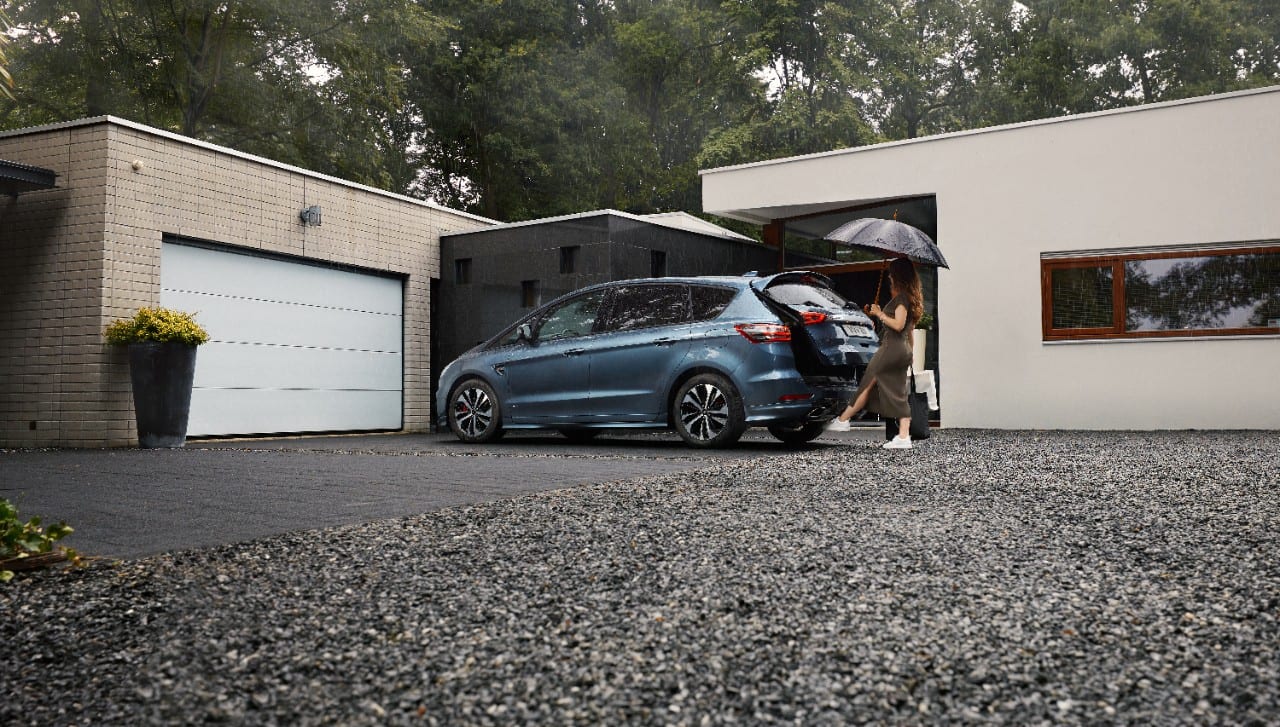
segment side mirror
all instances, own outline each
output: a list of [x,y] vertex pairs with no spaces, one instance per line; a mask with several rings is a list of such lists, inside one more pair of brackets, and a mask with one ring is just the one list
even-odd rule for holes
[[517,327],[517,340],[532,342],[534,337],[532,327],[527,322]]

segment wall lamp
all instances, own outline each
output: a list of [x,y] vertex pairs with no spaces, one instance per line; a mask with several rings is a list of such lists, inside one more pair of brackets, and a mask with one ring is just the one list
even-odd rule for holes
[[305,226],[321,226],[322,220],[321,208],[318,204],[306,208],[299,213],[299,217]]

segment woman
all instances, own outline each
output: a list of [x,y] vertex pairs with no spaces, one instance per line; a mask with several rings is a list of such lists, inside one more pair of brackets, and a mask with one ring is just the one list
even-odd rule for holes
[[899,434],[882,446],[891,449],[905,449],[913,447],[909,432],[910,418],[907,379],[908,368],[911,363],[911,332],[923,313],[923,299],[920,280],[911,261],[903,257],[892,261],[888,267],[892,298],[883,308],[873,303],[867,313],[882,323],[883,329],[879,348],[869,363],[853,402],[825,428],[829,431],[849,431],[851,418],[864,409],[899,420]]

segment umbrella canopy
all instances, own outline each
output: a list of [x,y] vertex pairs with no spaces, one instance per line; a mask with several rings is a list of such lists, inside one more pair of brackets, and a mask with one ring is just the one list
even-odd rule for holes
[[910,225],[894,220],[874,218],[864,218],[845,223],[825,236],[825,240],[837,242],[870,251],[887,253],[893,256],[905,257],[923,265],[950,268],[937,246],[925,233]]

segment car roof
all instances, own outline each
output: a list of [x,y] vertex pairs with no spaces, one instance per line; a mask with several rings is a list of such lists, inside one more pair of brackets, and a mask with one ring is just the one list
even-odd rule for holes
[[704,284],[711,284],[730,285],[735,287],[744,288],[755,282],[762,282],[766,284],[776,278],[789,277],[811,276],[825,280],[825,276],[808,271],[795,270],[764,275],[760,275],[753,272],[737,276],[674,276],[655,278],[638,278],[610,281],[596,284],[573,291],[573,294],[587,290],[631,284],[659,284],[663,283]]

